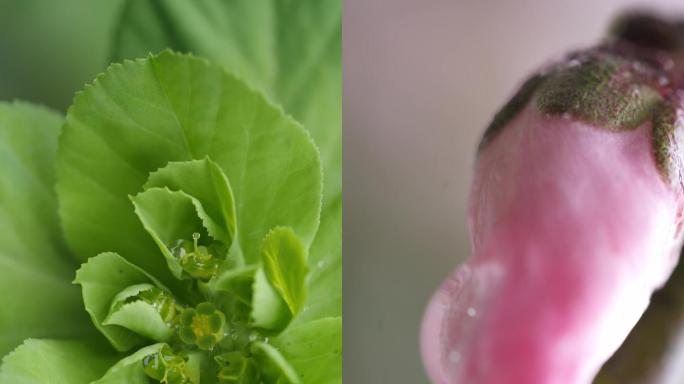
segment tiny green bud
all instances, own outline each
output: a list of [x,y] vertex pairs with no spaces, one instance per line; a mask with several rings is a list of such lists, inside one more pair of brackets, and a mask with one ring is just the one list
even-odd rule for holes
[[209,246],[199,245],[198,242],[201,236],[196,232],[192,234],[192,241],[179,239],[171,243],[169,249],[173,256],[178,259],[184,271],[194,278],[202,280],[209,280],[215,275],[223,259],[219,247],[216,243]]
[[197,384],[190,377],[187,371],[187,366],[188,358],[174,354],[170,347],[166,345],[161,348],[159,352],[144,357],[142,361],[143,366],[143,370],[147,376],[164,384]]
[[183,311],[180,317],[180,326],[178,332],[180,339],[187,344],[194,344],[203,350],[212,350],[216,344],[222,340],[224,336],[225,316],[222,312],[216,309],[212,303],[205,302],[200,304],[195,308],[188,308]]

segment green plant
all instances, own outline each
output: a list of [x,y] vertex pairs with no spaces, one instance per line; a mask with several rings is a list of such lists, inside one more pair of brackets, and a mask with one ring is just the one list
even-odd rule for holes
[[[316,1],[258,4],[247,1],[155,2],[129,1],[123,14],[114,55],[117,61],[76,96],[64,120],[57,113],[24,103],[0,103],[0,206],[0,262],[3,266],[0,290],[13,294],[0,296],[0,354],[7,353],[0,371],[1,383],[334,383],[341,382],[341,262],[339,4],[329,1],[324,9]],[[173,29],[206,31],[202,17],[232,28],[206,48],[209,37],[185,40],[184,47],[134,28],[142,16],[151,29],[158,20],[171,36],[181,36]],[[319,46],[315,28],[331,25],[324,49],[310,52],[298,61],[296,55]],[[123,60],[168,48],[203,55],[217,62],[168,51],[142,59]],[[171,19],[167,8],[184,7]],[[276,44],[271,40],[285,32],[288,38]],[[83,262],[72,285],[77,260]],[[268,35],[274,26],[287,29]],[[300,17],[288,27],[282,21]],[[268,99],[283,103],[284,111]]]

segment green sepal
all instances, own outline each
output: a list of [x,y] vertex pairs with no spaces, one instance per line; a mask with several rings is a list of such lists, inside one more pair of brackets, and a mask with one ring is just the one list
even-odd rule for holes
[[628,75],[620,72],[624,67],[631,68],[630,61],[617,56],[591,57],[578,65],[562,67],[549,73],[536,91],[535,105],[541,112],[551,115],[559,116],[565,113],[579,119],[606,129],[618,131],[635,129],[651,117],[662,98],[659,92],[641,77],[640,73],[634,71]]

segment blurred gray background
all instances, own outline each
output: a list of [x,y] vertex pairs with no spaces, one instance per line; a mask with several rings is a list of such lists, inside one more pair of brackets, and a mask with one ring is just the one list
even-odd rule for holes
[[527,75],[541,63],[570,49],[591,45],[600,39],[613,16],[622,10],[647,5],[665,13],[684,12],[684,0],[639,2],[611,0],[540,1],[372,0],[345,0],[343,25],[344,95],[344,377],[345,383],[427,383],[418,351],[418,331],[423,309],[431,293],[448,273],[470,253],[466,228],[466,201],[475,151],[479,136],[497,110]]

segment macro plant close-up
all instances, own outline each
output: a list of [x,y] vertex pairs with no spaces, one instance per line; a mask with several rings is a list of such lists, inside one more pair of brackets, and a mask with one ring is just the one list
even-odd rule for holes
[[[24,384],[137,383],[191,384],[220,383],[342,383],[341,234],[341,6],[339,1],[180,1],[131,0],[120,2],[106,44],[110,65],[77,92],[65,112],[20,100],[0,102],[0,350],[0,383]],[[6,2],[1,7],[26,15],[40,2]]]
[[[684,381],[684,302],[682,292],[682,218],[684,210],[684,2],[671,0],[531,1],[350,1],[345,4],[345,22],[356,28],[345,28],[345,73],[355,74],[345,80],[345,205],[363,208],[345,211],[345,273],[355,284],[345,286],[345,327],[357,332],[345,332],[345,379],[365,383],[504,384],[676,384]],[[378,366],[393,366],[391,370],[374,370]]]
[[421,346],[426,369],[434,383],[672,383],[682,379],[681,316],[681,275],[675,271],[682,247],[682,219],[684,191],[682,56],[684,49],[684,25],[680,18],[660,15],[650,11],[630,11],[615,19],[603,43],[566,54],[561,60],[549,62],[526,79],[514,95],[493,118],[479,144],[468,206],[468,223],[473,256],[452,272],[431,298],[422,323]]
[[684,0],[345,0],[4,0],[0,0],[0,384],[342,384],[498,384],[678,384],[684,382]]

